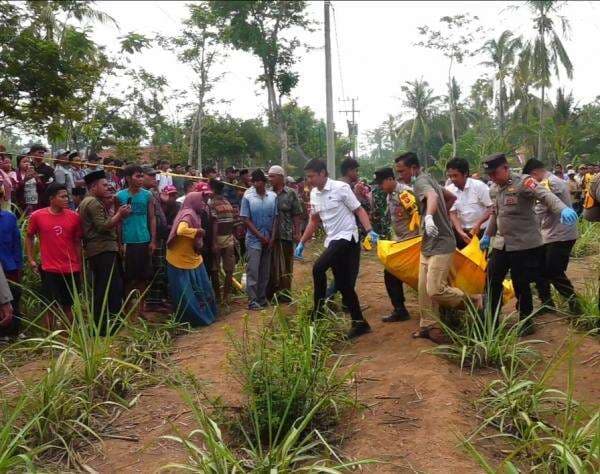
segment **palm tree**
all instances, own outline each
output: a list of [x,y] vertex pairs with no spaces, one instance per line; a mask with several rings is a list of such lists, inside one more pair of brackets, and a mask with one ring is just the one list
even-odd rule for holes
[[557,20],[560,24],[560,32],[565,36],[569,30],[569,21],[564,17],[559,15],[559,11],[566,2],[554,0],[528,0],[526,5],[534,16],[533,20],[536,33],[535,38],[527,43],[525,47],[530,58],[530,67],[536,86],[541,89],[541,97],[539,105],[538,159],[542,160],[543,150],[543,128],[545,93],[546,88],[550,86],[552,73],[559,75],[559,66],[562,65],[569,79],[573,77],[573,66],[554,24]]
[[497,99],[499,128],[502,135],[504,134],[505,126],[505,113],[508,106],[508,94],[505,81],[511,74],[517,51],[522,47],[521,37],[515,37],[511,31],[505,30],[496,41],[496,39],[488,40],[481,49],[489,55],[489,60],[482,63],[487,66],[495,69],[495,78],[498,82]]
[[405,95],[403,105],[412,111],[414,115],[412,119],[404,124],[406,130],[410,126],[409,145],[415,148],[419,157],[424,158],[427,162],[427,153],[425,148],[430,132],[430,128],[429,123],[432,112],[432,106],[438,101],[439,97],[434,95],[432,87],[430,88],[428,82],[421,79],[417,79],[403,83],[401,89]]

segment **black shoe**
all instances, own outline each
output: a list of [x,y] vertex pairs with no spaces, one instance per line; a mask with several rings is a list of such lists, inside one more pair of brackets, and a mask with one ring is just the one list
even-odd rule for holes
[[523,337],[531,335],[535,333],[535,328],[534,324],[531,320],[527,320],[527,321],[523,323],[519,329],[519,336]]
[[347,335],[347,339],[353,339],[358,337],[364,334],[371,332],[371,328],[367,321],[360,321],[362,322],[353,323]]
[[387,323],[388,322],[397,322],[411,320],[410,315],[406,309],[406,308],[402,307],[402,308],[395,310],[388,316],[382,318],[382,321]]
[[570,313],[575,316],[579,316],[583,314],[584,312],[580,302],[576,299],[572,298],[573,299],[570,299],[568,304]]

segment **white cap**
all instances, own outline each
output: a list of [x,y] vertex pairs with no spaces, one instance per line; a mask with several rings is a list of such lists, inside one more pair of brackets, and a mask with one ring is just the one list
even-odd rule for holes
[[69,150],[62,149],[58,149],[54,154],[54,157],[57,158],[64,155],[69,153]]
[[281,166],[275,165],[273,166],[271,166],[268,172],[268,174],[274,174],[284,176],[286,175],[284,170]]

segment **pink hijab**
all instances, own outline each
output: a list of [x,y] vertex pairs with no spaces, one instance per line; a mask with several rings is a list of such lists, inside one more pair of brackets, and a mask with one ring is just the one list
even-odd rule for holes
[[187,222],[190,227],[200,229],[201,227],[201,221],[198,214],[201,212],[205,205],[203,198],[203,193],[199,192],[191,192],[186,195],[181,208],[174,220],[167,242],[168,247],[174,240],[177,234],[177,228],[181,222]]

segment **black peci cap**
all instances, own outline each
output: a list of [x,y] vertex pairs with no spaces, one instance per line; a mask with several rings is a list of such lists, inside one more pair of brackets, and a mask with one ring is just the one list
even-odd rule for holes
[[393,170],[391,167],[384,167],[386,168],[381,168],[375,171],[374,175],[374,179],[372,183],[372,184],[376,184],[381,185],[384,180],[390,178],[395,178]]
[[503,165],[507,165],[508,163],[506,157],[504,153],[496,153],[485,158],[483,162],[483,167],[485,172],[488,173]]
[[84,180],[87,186],[91,185],[95,182],[101,179],[105,179],[106,178],[106,174],[104,170],[98,170],[89,173],[84,176]]

